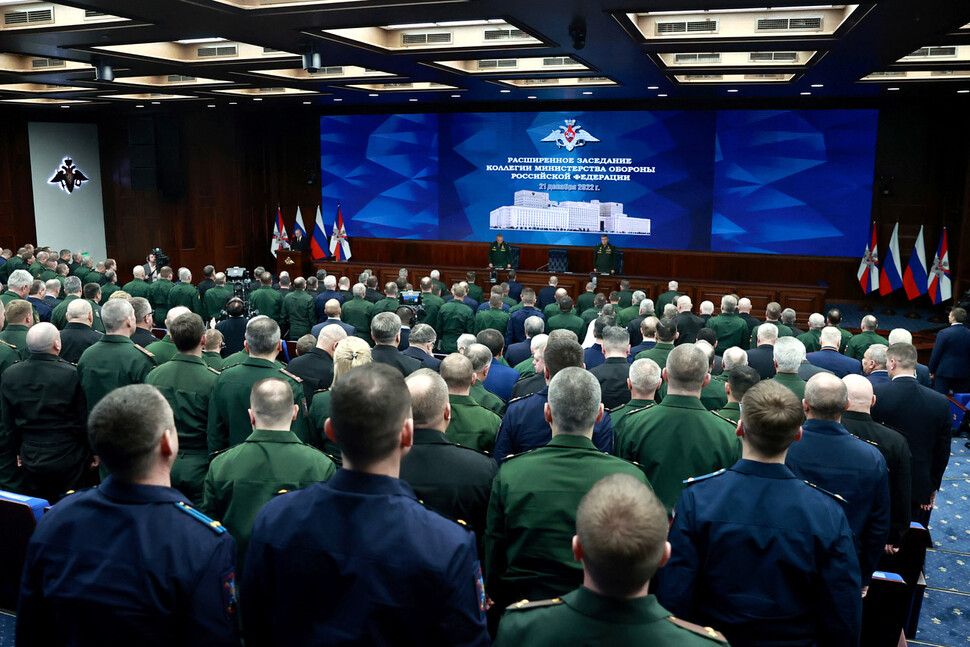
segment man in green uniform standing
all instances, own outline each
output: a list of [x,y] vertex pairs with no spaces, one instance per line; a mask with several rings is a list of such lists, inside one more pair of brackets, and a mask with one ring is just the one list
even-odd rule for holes
[[326,481],[336,473],[335,463],[322,452],[301,442],[290,428],[292,421],[303,413],[294,401],[289,384],[284,379],[266,378],[256,382],[251,389],[247,410],[251,427],[245,441],[215,456],[204,480],[204,500],[200,510],[222,523],[237,541],[237,572],[242,569],[255,518],[262,506],[279,493],[303,488],[316,483]]
[[[198,315],[182,309],[182,314],[175,317],[168,325],[168,335],[178,351],[169,361],[147,375],[145,382],[158,388],[172,407],[179,443],[179,450],[171,471],[172,487],[178,489],[197,507],[203,502],[203,484],[208,469],[207,428],[211,392],[219,373],[206,365],[202,358],[203,343],[207,333],[204,324]],[[168,316],[172,319],[173,309]]]
[[576,513],[576,533],[572,538],[572,554],[583,568],[583,585],[559,598],[535,602],[521,601],[510,606],[500,622],[495,647],[559,647],[570,644],[595,644],[604,647],[625,647],[632,644],[707,647],[727,644],[722,635],[708,627],[701,627],[676,618],[660,605],[655,596],[648,593],[650,579],[670,558],[671,548],[667,541],[668,523],[662,504],[644,484],[625,474],[614,474],[599,480],[581,500]]
[[760,325],[773,324],[778,328],[778,338],[793,336],[792,330],[781,322],[780,318],[782,310],[781,305],[776,302],[769,302],[766,307],[765,318],[765,322],[753,328],[749,340],[755,347],[757,344],[757,333]]
[[483,330],[488,329],[493,329],[498,331],[504,336],[508,326],[510,315],[502,310],[503,300],[501,295],[494,293],[489,297],[489,308],[486,310],[480,310],[475,315],[475,319],[474,334],[477,334]]
[[184,267],[179,269],[178,275],[179,279],[179,283],[173,286],[169,292],[168,299],[168,307],[173,308],[177,306],[182,306],[187,308],[192,312],[197,314],[201,313],[201,300],[199,294],[198,288],[192,284],[192,276],[191,271]]
[[[16,270],[11,274],[6,287],[6,291],[0,296],[0,300],[5,306],[16,300],[26,300],[32,286],[34,280],[26,270]],[[34,323],[39,323],[40,319],[35,308],[31,305],[34,321]]]
[[477,276],[475,272],[471,271],[466,272],[466,278],[465,282],[467,290],[467,296],[480,305],[483,301],[483,289],[476,284]]
[[101,314],[105,329],[105,335],[96,343],[83,352],[78,362],[78,372],[82,387],[86,395],[89,412],[108,393],[117,388],[133,384],[143,384],[149,372],[156,367],[151,353],[135,345],[130,338],[136,327],[134,310],[126,300],[116,299],[105,304]]
[[[5,429],[0,420],[0,490],[11,492],[20,493],[24,491],[24,474],[17,464],[18,448],[14,446],[11,430]],[[6,342],[0,341],[0,383],[2,385],[3,373],[11,366],[21,360],[16,349]],[[5,325],[5,306],[0,300],[0,329]]]
[[636,359],[651,359],[662,369],[666,366],[667,358],[673,349],[677,334],[676,326],[673,320],[664,318],[659,320],[656,325],[656,337],[657,341],[656,345],[637,354]]
[[425,316],[422,322],[427,324],[437,330],[438,314],[440,309],[444,304],[444,300],[439,296],[433,293],[434,282],[428,277],[423,277],[420,282],[422,305],[425,311]]
[[631,418],[630,415],[656,405],[655,398],[656,393],[662,382],[661,369],[652,359],[639,359],[630,364],[629,375],[627,382],[631,397],[629,401],[621,406],[610,411],[614,434],[619,434]]
[[500,397],[485,389],[484,384],[494,358],[490,349],[485,344],[472,343],[464,351],[465,356],[470,360],[476,378],[469,391],[470,397],[484,407],[500,416],[505,413],[506,403]]
[[577,316],[573,311],[573,301],[571,297],[565,296],[559,302],[559,308],[561,313],[550,317],[547,320],[546,332],[550,333],[555,330],[564,329],[576,333],[578,340],[582,341],[586,333],[586,326],[581,317]]
[[154,321],[165,321],[169,306],[169,293],[174,286],[172,281],[173,271],[171,267],[166,266],[161,268],[158,278],[150,284],[147,298],[152,305],[154,313]]
[[878,324],[877,318],[871,315],[867,315],[862,318],[861,325],[862,332],[851,337],[846,345],[844,352],[845,355],[861,361],[864,357],[866,351],[872,344],[880,344],[888,347],[889,343],[887,339],[877,334],[876,331]]
[[497,234],[496,239],[490,246],[488,256],[488,267],[491,269],[511,269],[511,250],[509,245],[504,242],[504,236],[501,234]]
[[581,316],[588,310],[594,306],[596,295],[595,291],[596,287],[592,282],[588,282],[585,287],[585,292],[578,297],[576,301],[576,306],[577,314]]
[[448,438],[454,443],[488,453],[493,451],[496,437],[502,420],[501,416],[481,405],[470,396],[470,389],[475,379],[471,361],[461,354],[453,353],[442,360],[439,371],[447,386],[451,408],[451,421],[445,433]]
[[366,288],[364,284],[358,283],[352,287],[353,298],[342,305],[340,317],[344,323],[354,326],[356,336],[373,345],[373,341],[370,334],[370,324],[373,314],[373,304],[365,299]]
[[241,363],[223,370],[213,388],[207,428],[208,446],[211,453],[237,445],[247,439],[253,429],[247,413],[250,393],[254,384],[262,379],[275,378],[286,380],[292,390],[294,401],[299,404],[299,412],[289,427],[303,443],[308,439],[307,408],[302,380],[276,364],[275,359],[281,349],[281,338],[278,324],[263,314],[250,320],[246,326],[245,346],[249,356]]
[[143,266],[139,265],[133,269],[133,280],[125,284],[122,289],[133,297],[141,297],[148,298],[149,290],[149,285],[145,279],[145,271]]
[[15,348],[21,361],[26,360],[31,356],[27,343],[27,335],[33,323],[32,306],[27,300],[17,299],[6,305],[6,327],[0,334],[0,340]]
[[805,359],[806,353],[805,346],[797,339],[793,337],[786,337],[777,339],[774,347],[773,356],[776,369],[776,373],[771,379],[780,383],[787,387],[801,400],[803,399],[806,381],[798,375],[799,368]]
[[217,272],[214,277],[214,287],[208,289],[202,299],[203,321],[207,323],[213,318],[218,318],[220,314],[233,294],[233,288],[228,286],[226,276],[224,272]]
[[101,316],[101,312],[102,294],[100,286],[96,283],[86,283],[82,289],[82,297],[91,305],[93,313],[93,321],[92,328],[97,331],[104,333],[105,331]]
[[747,323],[737,315],[737,299],[729,294],[721,298],[721,313],[708,320],[706,327],[714,330],[717,336],[716,354],[721,355],[728,348],[735,346],[744,348],[748,341],[747,337],[748,329]]
[[659,405],[631,415],[622,432],[616,435],[615,450],[617,455],[639,464],[669,513],[678,499],[685,480],[729,467],[739,460],[741,448],[734,424],[705,408],[700,399],[701,389],[710,381],[708,356],[697,344],[683,344],[671,350],[663,374],[668,384],[668,392]]
[[289,323],[288,338],[294,342],[304,335],[309,334],[312,328],[316,323],[316,316],[314,298],[306,292],[306,279],[298,276],[293,282],[293,290],[283,298],[282,307],[282,318]]
[[439,337],[440,350],[445,353],[452,353],[457,351],[457,340],[460,335],[466,333],[473,333],[475,320],[472,308],[462,302],[467,293],[466,288],[460,284],[455,284],[452,288],[452,299],[441,306],[438,313],[438,327],[436,331]]
[[615,275],[616,253],[616,248],[609,242],[609,238],[606,234],[602,235],[600,244],[595,247],[594,252],[594,271],[603,274]]
[[69,303],[80,298],[82,288],[80,279],[75,276],[70,276],[65,279],[64,288],[65,297],[58,306],[55,307],[51,315],[51,321],[58,329],[63,330],[67,324],[67,311]]
[[371,312],[371,319],[378,314],[385,312],[395,313],[400,304],[398,294],[399,289],[395,282],[386,282],[384,290],[384,298],[373,304]]
[[282,296],[272,286],[272,275],[268,272],[263,271],[259,277],[260,286],[250,294],[250,302],[252,306],[260,315],[264,315],[275,321],[279,325],[281,321],[282,305]]
[[153,354],[156,366],[160,366],[166,363],[174,357],[178,351],[177,347],[171,336],[171,329],[174,321],[179,317],[192,311],[182,305],[169,309],[165,322],[166,334],[163,338],[148,345],[145,349]]
[[664,309],[667,304],[673,303],[675,304],[678,297],[681,296],[679,292],[679,282],[672,280],[668,282],[668,290],[658,296],[655,306],[655,310],[658,316],[663,316]]
[[494,481],[488,510],[484,563],[486,590],[499,609],[521,599],[543,599],[564,595],[582,583],[582,568],[575,560],[570,548],[578,503],[596,482],[611,474],[627,474],[643,484],[648,483],[642,472],[633,464],[598,451],[592,440],[594,425],[604,417],[599,383],[593,375],[579,367],[567,367],[557,372],[550,383],[544,415],[552,430],[552,438],[546,446],[505,459]]

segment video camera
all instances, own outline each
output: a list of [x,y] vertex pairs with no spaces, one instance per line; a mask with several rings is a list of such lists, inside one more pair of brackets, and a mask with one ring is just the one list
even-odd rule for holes
[[[245,317],[250,318],[260,313],[252,308],[249,297],[251,289],[250,273],[248,269],[236,266],[236,267],[227,268],[225,272],[227,283],[232,285],[233,293],[231,298],[239,298],[245,303],[246,307]],[[220,314],[220,320],[228,317],[228,313],[224,309]]]
[[160,247],[156,247],[151,250],[150,254],[153,254],[155,257],[155,267],[160,268],[167,266],[171,267],[171,262],[169,258]]
[[423,306],[423,299],[421,291],[411,290],[404,290],[399,292],[399,304],[410,309],[414,314],[416,323],[422,321],[426,314],[425,308]]

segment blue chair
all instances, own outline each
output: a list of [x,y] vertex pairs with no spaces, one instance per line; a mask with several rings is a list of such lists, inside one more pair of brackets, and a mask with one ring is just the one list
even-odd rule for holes
[[615,272],[618,276],[623,274],[623,264],[624,254],[623,250],[616,249],[615,254],[615,262],[614,260],[615,268]]
[[520,252],[520,247],[511,245],[509,246],[510,252],[510,256],[511,264],[512,268],[517,270],[519,268]]
[[568,250],[560,248],[549,248],[549,258],[548,271],[551,273],[564,273],[568,272]]

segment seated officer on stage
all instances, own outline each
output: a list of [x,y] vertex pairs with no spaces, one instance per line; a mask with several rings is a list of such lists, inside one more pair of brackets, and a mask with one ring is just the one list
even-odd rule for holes
[[399,372],[384,364],[367,364],[350,371],[335,382],[325,431],[342,448],[343,468],[329,481],[276,497],[262,508],[254,524],[243,582],[247,645],[316,645],[323,644],[456,646],[489,644],[484,612],[486,603],[473,532],[423,507],[408,484],[398,478],[402,458],[413,444],[410,394]]
[[728,469],[690,480],[678,500],[670,533],[672,557],[660,575],[659,601],[676,615],[722,630],[732,645],[768,647],[823,645],[827,647],[858,646],[861,620],[861,577],[851,529],[839,499],[797,478],[784,464],[789,446],[801,437],[802,406],[791,390],[771,380],[755,384],[742,398],[742,420],[736,429],[743,442],[742,459]]
[[225,528],[190,507],[182,495],[170,487],[169,473],[178,450],[178,438],[171,409],[157,389],[143,384],[122,387],[105,396],[89,415],[89,434],[93,447],[112,473],[99,488],[76,493],[57,504],[42,518],[31,538],[21,588],[17,627],[17,643],[25,645],[75,645],[128,646],[136,644],[167,645],[238,645],[234,576],[236,544]]
[[572,553],[583,568],[583,585],[560,598],[534,602],[518,602],[508,608],[499,626],[495,646],[559,647],[572,644],[611,646],[646,645],[698,647],[727,643],[715,630],[687,623],[672,616],[648,591],[651,578],[670,558],[671,546],[666,540],[668,525],[664,507],[648,488],[634,478],[624,474],[614,474],[601,479],[581,500],[576,516],[576,533],[572,539]]

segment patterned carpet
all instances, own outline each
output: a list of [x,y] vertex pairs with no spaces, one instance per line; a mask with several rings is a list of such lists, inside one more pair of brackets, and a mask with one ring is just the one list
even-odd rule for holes
[[[877,317],[879,330],[891,330],[895,328],[901,328],[914,332],[925,330],[939,329],[945,326],[945,322],[933,323],[927,320],[935,315],[935,311],[925,307],[916,308],[915,312],[920,315],[920,319],[910,319],[905,317],[911,310],[905,306],[895,307],[896,315],[889,315],[883,314],[884,307],[874,307],[872,312],[861,312],[858,305],[837,303],[826,303],[826,312],[832,308],[839,308],[843,315],[843,327],[855,329],[860,327],[863,316],[871,314]],[[799,313],[799,320],[803,320],[808,317]]]

